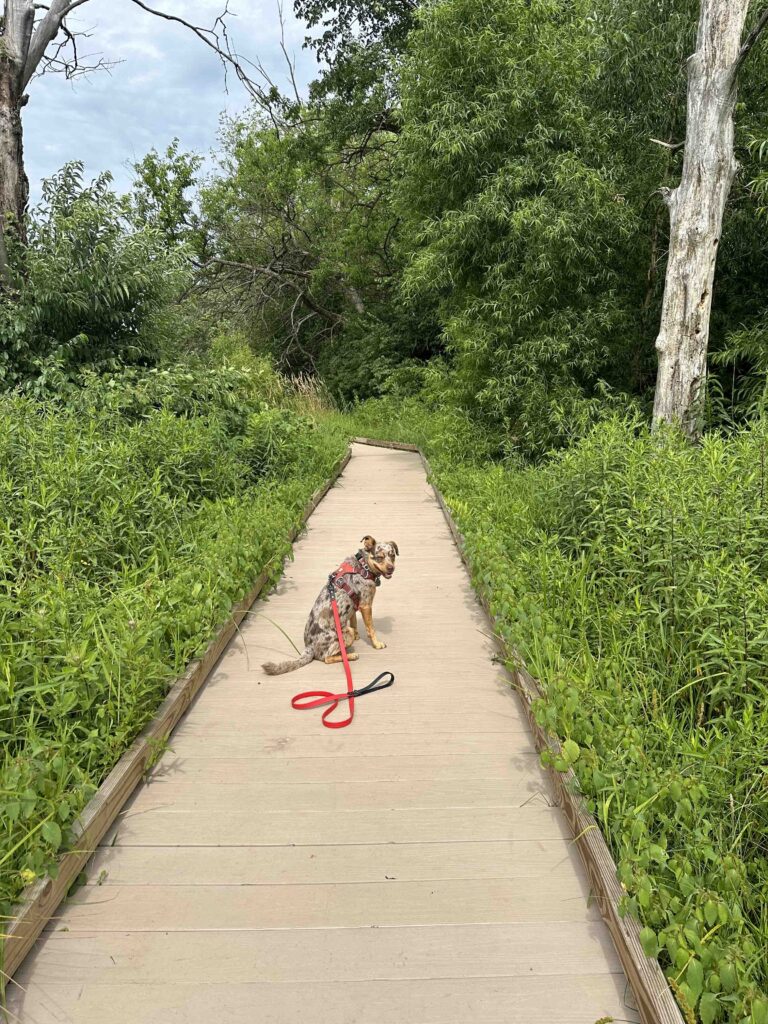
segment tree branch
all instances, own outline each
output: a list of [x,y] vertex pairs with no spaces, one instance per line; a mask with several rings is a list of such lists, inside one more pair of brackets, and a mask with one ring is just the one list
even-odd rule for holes
[[38,22],[31,39],[27,53],[22,79],[22,89],[26,88],[37,69],[43,59],[46,49],[59,33],[64,19],[68,13],[89,0],[53,0],[44,17]]
[[226,1],[222,13],[217,16],[212,28],[203,28],[179,16],[160,11],[150,6],[142,0],[132,0],[130,1],[148,13],[167,21],[179,24],[189,30],[209,48],[215,52],[225,67],[229,66],[233,69],[238,79],[252,97],[259,105],[268,110],[271,106],[269,98],[264,92],[249,76],[243,66],[241,57],[232,49],[228,35],[225,19],[229,12]]
[[649,141],[659,145],[673,152],[685,147],[685,142],[671,143],[667,142],[651,137]]
[[[290,278],[286,278],[283,274],[265,266],[258,266],[236,261],[215,257],[208,262],[226,268],[243,270],[249,272],[254,279],[259,276],[265,276],[278,282],[282,286],[288,286],[296,292],[297,297],[296,302],[301,301],[311,310],[329,323],[342,323],[344,318],[340,315],[320,304],[311,294],[306,286],[302,286]],[[286,271],[289,275],[302,277],[306,280],[309,276],[309,272],[295,271]]]
[[735,79],[750,52],[768,23],[768,6],[761,13],[752,29],[747,36],[741,47],[732,71],[733,77]]

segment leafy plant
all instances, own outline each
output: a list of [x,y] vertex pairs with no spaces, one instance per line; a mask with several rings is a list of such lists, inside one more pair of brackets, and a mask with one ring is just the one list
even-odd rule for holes
[[123,364],[153,364],[163,351],[162,314],[187,281],[188,261],[184,247],[169,247],[160,229],[146,226],[135,228],[128,219],[128,204],[110,189],[111,175],[103,174],[89,185],[83,183],[81,163],[71,163],[43,184],[43,198],[29,224],[29,243],[12,292],[5,291],[0,299],[0,336],[3,340],[0,370],[6,386],[31,380],[33,391],[57,391],[64,380],[83,365],[116,368]]

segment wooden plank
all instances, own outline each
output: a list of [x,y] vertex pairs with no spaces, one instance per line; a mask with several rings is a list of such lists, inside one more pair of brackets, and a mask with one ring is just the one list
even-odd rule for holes
[[[229,619],[210,643],[200,659],[190,664],[186,672],[171,688],[153,720],[140,734],[114,767],[82,812],[73,828],[74,848],[60,858],[57,877],[44,876],[25,890],[2,939],[2,971],[6,978],[12,977],[95,848],[141,779],[148,763],[156,756],[157,744],[164,741],[184,714],[236,632],[239,624],[266,584],[270,573],[266,569],[259,576],[248,595],[234,606]],[[302,515],[303,525],[349,462],[352,453],[348,451],[334,469],[328,482],[311,497]],[[294,540],[300,532],[301,527],[291,530],[290,540]]]
[[[572,768],[566,774],[549,769],[557,797],[569,823],[574,840],[594,888],[603,919],[612,937],[619,957],[633,990],[643,1024],[684,1024],[682,1015],[657,959],[646,957],[639,940],[640,927],[637,921],[620,915],[619,908],[623,895],[617,876],[616,865],[596,821],[586,810],[578,791],[578,781]],[[518,651],[506,649],[501,641],[497,641],[504,658],[519,666],[514,673],[521,699],[537,749],[559,751],[559,743],[540,728],[532,711],[532,703],[542,696],[538,684],[527,671]],[[434,482],[434,475],[426,457],[420,452],[425,469],[459,552],[470,574],[471,567],[466,556],[464,540],[441,493]],[[477,592],[491,622],[496,624],[486,596],[480,588]]]
[[374,447],[412,452],[420,454],[420,449],[418,446],[408,443],[387,441],[362,437],[354,437],[351,442],[354,443]]
[[198,983],[179,984],[172,973],[170,979],[154,984],[58,984],[35,989],[13,1001],[13,1009],[22,1021],[37,1024],[60,1024],[77,1019],[78,1024],[134,1024],[139,1020],[162,1024],[189,1024],[193,1021],[224,1021],[228,1024],[251,1024],[255,1021],[304,1023],[308,1018],[307,1007],[317,1007],[325,1024],[469,1024],[555,1024],[592,1024],[601,1019],[635,1023],[639,1018],[626,1004],[625,983],[622,976],[595,974],[564,979],[540,977],[406,980],[402,981],[281,983],[277,982],[220,984]]
[[113,885],[142,885],[164,883],[168,885],[216,885],[223,880],[236,879],[243,885],[347,882],[443,880],[469,878],[548,878],[558,873],[572,876],[580,864],[559,839],[553,840],[408,844],[362,844],[355,846],[286,846],[277,857],[273,847],[100,847],[88,865],[88,885],[107,889]]
[[[518,733],[526,736],[525,725],[517,713],[474,714],[468,715],[392,713],[376,711],[372,706],[374,702],[385,700],[380,694],[367,697],[369,713],[365,715],[360,708],[359,733],[371,736],[388,736],[394,733],[440,736],[440,734],[457,735],[464,724],[470,733]],[[285,726],[285,711],[281,713],[248,716],[243,713],[235,723],[232,714],[202,715],[180,729],[180,735],[204,734],[211,737],[226,736],[242,730],[246,724],[251,738],[273,735]],[[314,733],[319,717],[319,711],[292,712],[291,733],[298,737]]]
[[442,808],[359,811],[307,812],[297,816],[288,812],[264,812],[256,816],[236,810],[186,812],[163,808],[132,815],[130,807],[113,827],[115,845],[142,846],[318,845],[331,844],[407,843],[554,839],[569,837],[569,829],[559,809],[532,802],[510,814],[501,814],[497,808]]
[[170,807],[179,812],[214,812],[221,807],[225,794],[228,802],[236,802],[239,812],[254,815],[274,811],[297,813],[306,812],[448,808],[493,808],[514,809],[530,802],[539,794],[548,800],[548,790],[538,766],[527,774],[521,773],[513,780],[476,780],[464,779],[440,782],[430,780],[418,781],[372,783],[352,780],[338,783],[325,781],[284,784],[230,780],[222,793],[222,783],[207,781],[192,783],[168,779],[165,783],[142,786],[131,804],[132,814]]
[[578,921],[600,917],[596,907],[588,905],[588,892],[574,876],[561,873],[533,887],[529,878],[495,878],[448,880],[308,883],[245,886],[241,883],[198,886],[164,885],[82,887],[68,903],[66,925],[70,932],[129,931],[154,932],[259,929],[288,929],[444,925],[465,925],[471,923],[539,924]]
[[583,974],[610,974],[621,971],[605,927],[592,924],[585,939],[583,922],[559,922],[555,924],[477,924],[370,928],[259,929],[176,932],[116,932],[107,938],[103,933],[57,930],[53,925],[35,959],[35,982],[40,988],[63,982],[85,984],[97,980],[114,985],[130,982],[136,989],[145,984],[167,983],[170,977],[177,983],[235,984],[245,982],[277,981],[291,984],[329,980],[364,981],[417,978],[565,977]]
[[533,752],[522,753],[445,755],[358,756],[341,754],[324,758],[286,758],[281,760],[249,757],[189,755],[180,757],[175,751],[169,751],[150,773],[149,780],[153,786],[182,780],[189,785],[208,784],[223,785],[246,783],[279,784],[304,784],[321,777],[325,785],[330,782],[347,783],[351,780],[370,783],[415,782],[428,779],[440,782],[453,780],[500,779],[513,782],[519,772],[530,773],[539,766],[539,755]]
[[197,728],[191,720],[178,729],[171,739],[171,750],[179,756],[199,753],[202,741],[211,757],[303,758],[332,757],[342,752],[346,755],[389,757],[447,754],[454,750],[459,754],[485,753],[512,754],[532,752],[532,742],[529,733],[511,733],[507,730],[459,735],[453,734],[410,733],[368,734],[365,723],[357,724],[355,730],[342,738],[328,730],[318,731],[319,712],[295,712],[313,718],[316,730],[306,735],[294,735],[276,732],[270,736],[251,736],[243,732],[225,732],[215,735],[205,728]]

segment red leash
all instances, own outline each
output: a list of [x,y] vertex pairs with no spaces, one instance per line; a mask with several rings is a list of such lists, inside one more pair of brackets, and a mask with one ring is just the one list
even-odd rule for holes
[[[349,726],[354,717],[355,697],[391,686],[394,681],[394,675],[390,672],[383,672],[365,687],[355,690],[348,658],[337,604],[335,596],[331,595],[331,602],[341,654],[346,676],[347,686],[347,693],[333,693],[329,691],[305,691],[294,696],[291,702],[293,709],[306,710],[329,705],[322,716],[322,723],[326,728],[339,729]],[[335,721],[329,719],[343,700],[349,700],[349,714],[347,718]],[[386,675],[390,679],[384,683],[380,682]]]

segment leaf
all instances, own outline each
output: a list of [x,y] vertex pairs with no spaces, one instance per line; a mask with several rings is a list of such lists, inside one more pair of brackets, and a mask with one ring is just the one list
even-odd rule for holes
[[41,832],[44,839],[56,849],[60,848],[62,841],[62,835],[60,827],[54,820],[48,820],[42,825]]
[[693,959],[688,966],[686,973],[686,981],[694,999],[694,1004],[703,991],[704,985],[704,972],[702,962],[697,959]]
[[719,1002],[717,996],[711,992],[706,992],[701,997],[698,1009],[702,1024],[713,1024],[716,1020],[719,1014]]
[[737,983],[737,973],[734,964],[727,962],[720,966],[719,974],[723,989],[727,993],[731,993],[736,989]]
[[639,939],[646,956],[650,958],[655,958],[658,953],[658,945],[656,932],[646,925],[639,933]]
[[712,928],[716,923],[719,916],[717,904],[712,900],[708,900],[704,906],[704,914],[707,924]]
[[579,759],[580,753],[580,747],[573,739],[566,739],[562,746],[562,752],[563,756],[569,765],[573,764]]

